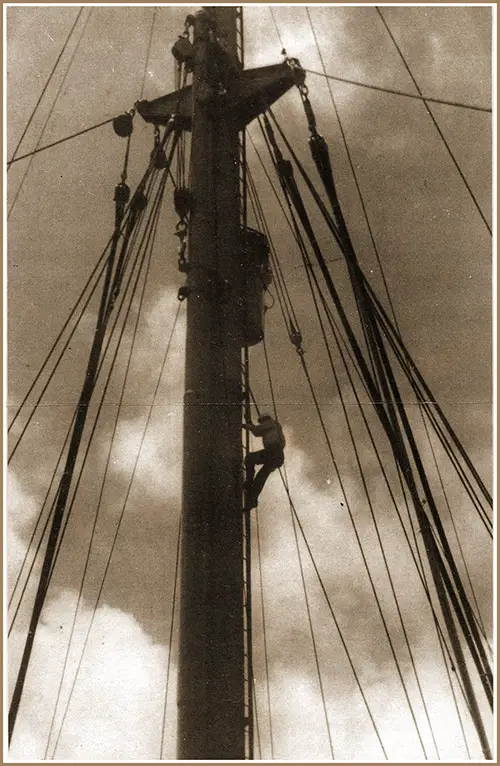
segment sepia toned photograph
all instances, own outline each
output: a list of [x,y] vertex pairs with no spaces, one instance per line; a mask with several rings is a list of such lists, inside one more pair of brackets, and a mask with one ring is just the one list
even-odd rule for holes
[[494,378],[493,191],[497,4],[263,4],[196,6],[161,4],[21,4],[4,2],[4,532],[4,761],[212,761],[477,762],[494,760]]

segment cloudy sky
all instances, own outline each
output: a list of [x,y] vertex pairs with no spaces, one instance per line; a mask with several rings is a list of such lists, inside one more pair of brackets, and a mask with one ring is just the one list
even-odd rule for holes
[[[163,373],[159,374],[178,306],[175,220],[168,191],[111,452],[110,445],[127,363],[120,360],[112,378],[40,624],[11,751],[16,759],[141,760],[174,759],[177,608],[173,611],[173,646],[169,656],[179,513],[185,305],[181,307]],[[390,761],[425,758],[454,760],[468,757],[428,606],[407,545],[339,360],[339,373],[428,712],[418,691],[350,442],[338,394],[321,340],[301,261],[250,141],[247,154],[302,330],[307,361],[331,438],[339,473],[332,464],[299,361],[287,337],[277,304],[266,315],[266,335],[279,414],[287,437],[286,470],[296,509]],[[419,100],[330,80],[401,331],[407,346],[487,484],[491,484],[491,237],[423,104]],[[253,521],[255,680],[259,738],[256,756],[288,760],[330,760],[329,729],[336,760],[376,760],[384,757],[300,532],[297,543],[289,504],[278,474],[270,478]],[[112,230],[114,188],[120,177],[125,146],[108,125],[12,165],[8,175],[8,418],[13,416],[64,323]],[[145,70],[154,7],[85,6],[65,53],[18,152],[22,154],[129,110],[139,97],[151,99],[173,90],[172,45],[192,7],[158,6]],[[384,16],[424,96],[491,108],[491,7],[400,6],[383,8]],[[97,309],[92,302],[74,334],[63,360],[9,467],[8,595],[14,586],[77,401]],[[315,6],[309,12],[328,74],[406,93],[418,93],[374,7]],[[80,7],[7,7],[7,157],[11,156]],[[306,75],[319,130],[329,143],[337,188],[360,262],[386,306],[382,280],[325,78],[313,73]],[[308,70],[323,71],[305,7],[245,7],[245,52],[247,67],[279,62],[282,45]],[[491,227],[491,113],[435,103],[429,105],[484,215]],[[492,603],[490,540],[436,445],[464,556],[490,638]],[[297,92],[290,92],[274,109],[301,158],[307,163],[307,127]],[[36,562],[9,640],[9,681],[15,680],[39,568]],[[152,129],[135,119],[128,179],[133,188],[145,168],[153,142]],[[404,676],[418,726],[412,720],[357,543],[355,529],[361,541]],[[251,352],[251,386],[261,407],[271,402],[262,346]],[[345,265],[321,228],[319,235],[340,295],[352,307]],[[482,754],[462,701],[460,707],[472,758]],[[106,465],[107,471],[87,569],[85,563]],[[257,125],[248,130],[261,157],[266,150]],[[423,453],[434,483],[439,483],[428,444]],[[409,407],[418,438],[426,441],[415,407]],[[12,430],[14,443],[30,411],[27,407]],[[123,345],[132,347],[132,329],[128,327]],[[12,599],[15,611],[25,575]]]

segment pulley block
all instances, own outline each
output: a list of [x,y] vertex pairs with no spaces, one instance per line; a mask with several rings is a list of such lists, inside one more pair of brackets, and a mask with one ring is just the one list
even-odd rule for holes
[[148,200],[146,196],[142,191],[138,190],[135,193],[132,199],[132,205],[135,210],[139,212],[145,209],[147,205]]
[[167,157],[165,151],[162,147],[158,146],[153,149],[151,153],[151,157],[153,161],[154,167],[157,169],[166,169],[168,166],[168,162]]
[[178,62],[189,64],[193,62],[194,58],[194,47],[186,36],[180,36],[173,46],[171,50],[174,57]]
[[130,187],[124,182],[120,182],[115,188],[114,201],[120,204],[126,204],[130,197]]
[[192,203],[192,195],[190,189],[183,186],[175,187],[174,194],[174,204],[175,210],[180,219],[184,220],[191,209]]
[[113,119],[113,127],[116,134],[120,137],[128,137],[132,134],[133,130],[133,117],[128,113],[124,113]]

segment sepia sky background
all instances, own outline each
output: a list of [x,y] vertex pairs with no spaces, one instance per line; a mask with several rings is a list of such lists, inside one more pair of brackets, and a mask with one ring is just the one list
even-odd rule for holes
[[[166,343],[173,325],[179,285],[171,191],[167,195],[106,483],[87,578],[81,580],[125,366],[117,367],[71,519],[39,629],[10,755],[15,759],[146,760],[175,758],[175,641],[171,659],[163,745],[161,740],[181,486],[184,305],[164,371],[151,408]],[[486,483],[491,486],[491,238],[421,101],[331,80],[403,339]],[[412,674],[347,438],[338,398],[321,346],[301,262],[249,141],[248,156],[270,223],[304,339],[304,348],[347,492],[340,487],[277,305],[266,313],[266,334],[279,414],[287,439],[286,467],[292,495],[358,669],[391,761],[423,759],[344,504],[348,496],[406,676]],[[113,229],[113,190],[120,177],[125,146],[108,125],[35,156],[8,219],[8,417],[10,421],[70,311]],[[272,758],[261,627],[266,622],[274,758],[286,760],[330,760],[330,754],[290,509],[277,473],[266,485],[254,523],[254,593],[263,587],[265,613],[257,596],[254,609],[256,690],[263,760]],[[141,93],[153,7],[86,6],[58,70],[18,153],[33,150],[73,51],[74,56],[40,146],[129,110]],[[421,89],[429,97],[491,108],[491,7],[390,6],[382,11]],[[9,472],[7,562],[10,595],[78,397],[95,319],[95,302],[89,308],[42,403],[11,464]],[[467,758],[423,594],[360,421],[353,415],[370,492],[376,506],[441,757],[448,760]],[[11,156],[80,7],[10,6],[6,7],[7,157]],[[412,94],[416,90],[374,6],[309,7],[327,73]],[[383,757],[304,547],[300,544],[336,760],[371,760]],[[320,132],[327,138],[341,204],[362,266],[386,306],[383,284],[324,77],[309,73],[307,81]],[[431,103],[431,109],[491,227],[491,113]],[[468,565],[487,627],[492,621],[491,553],[486,534],[449,475],[445,475]],[[174,90],[171,45],[180,33],[191,6],[157,6],[143,95],[148,100]],[[282,45],[268,6],[245,6],[245,55],[247,68],[280,62]],[[316,73],[322,68],[305,8],[281,5],[272,10],[287,52]],[[290,92],[273,109],[302,159],[308,163],[307,127],[297,92]],[[135,117],[128,180],[133,189],[148,162],[153,130]],[[33,575],[9,643],[9,683],[14,683],[36,581]],[[261,407],[271,407],[262,347],[251,351],[251,386]],[[435,758],[432,736],[412,678],[410,685],[427,753]],[[30,160],[22,160],[9,169],[7,207],[9,211]],[[351,305],[345,264],[337,260],[330,265],[338,291]],[[82,595],[62,686],[60,680],[80,587]],[[97,606],[96,601],[125,499],[125,510]],[[265,147],[256,125],[248,130],[261,154]],[[325,254],[333,259],[340,255],[320,232]],[[482,756],[467,722],[473,758]],[[136,469],[135,463],[148,415],[150,420]]]

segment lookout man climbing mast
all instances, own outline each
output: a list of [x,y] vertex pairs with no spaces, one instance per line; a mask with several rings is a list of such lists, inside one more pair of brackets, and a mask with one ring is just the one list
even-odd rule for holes
[[[280,424],[268,414],[262,414],[258,419],[258,425],[248,422],[243,424],[243,428],[250,431],[253,435],[262,437],[264,449],[248,453],[245,460],[246,478],[244,485],[247,495],[244,511],[250,510],[258,505],[258,498],[269,475],[275,470],[283,465],[284,459],[285,438]],[[258,464],[262,466],[254,478],[255,468]]]

